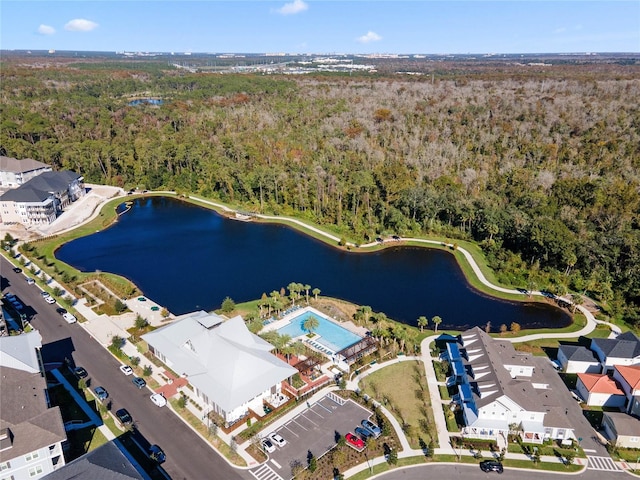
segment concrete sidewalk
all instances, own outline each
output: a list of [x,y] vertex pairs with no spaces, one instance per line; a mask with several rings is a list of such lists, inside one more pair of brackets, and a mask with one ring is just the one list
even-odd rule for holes
[[98,414],[90,407],[86,401],[67,380],[64,376],[58,369],[51,370],[52,375],[61,383],[74,399],[76,403],[89,418],[91,423],[96,426],[107,439],[108,440],[113,440],[115,436],[104,423]]

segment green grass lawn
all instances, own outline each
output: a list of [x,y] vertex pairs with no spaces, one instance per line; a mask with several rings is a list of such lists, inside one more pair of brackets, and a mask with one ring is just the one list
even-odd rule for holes
[[405,361],[390,365],[367,376],[360,383],[362,391],[380,402],[391,412],[401,425],[405,424],[405,431],[412,448],[420,448],[420,437],[428,444],[433,435],[433,441],[437,443],[437,435],[435,429],[429,394],[424,376],[424,365],[420,362]]

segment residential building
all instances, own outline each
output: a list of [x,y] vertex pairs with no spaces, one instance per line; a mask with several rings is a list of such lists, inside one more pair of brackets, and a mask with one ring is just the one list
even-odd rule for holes
[[626,400],[625,393],[622,389],[618,381],[605,374],[585,373],[578,373],[578,377],[576,385],[576,389],[580,397],[590,406],[609,407],[624,407]]
[[621,365],[614,366],[613,378],[619,382],[626,398],[626,408],[628,414],[640,416],[640,365],[633,365],[631,366]]
[[596,355],[600,361],[602,373],[612,372],[615,365],[629,365],[640,364],[640,340],[633,332],[629,331],[618,335],[615,339],[607,338],[594,338],[591,342],[591,349]]
[[583,346],[569,345],[560,345],[557,356],[557,358],[561,365],[562,369],[565,373],[600,373],[602,370],[600,362],[598,358],[593,351]]
[[41,336],[36,330],[22,335],[0,337],[0,373],[2,380],[2,387],[0,391],[0,478],[16,480],[29,479],[38,479],[64,465],[65,463],[62,447],[62,443],[66,441],[66,435],[59,407],[50,408],[43,366],[40,354]]
[[578,408],[576,402],[571,399],[564,384],[547,359],[516,351],[510,342],[492,338],[480,328],[476,327],[461,334],[458,342],[447,343],[447,352],[444,356],[450,362],[452,375],[447,382],[448,386],[457,386],[458,392],[453,399],[456,408],[461,408],[465,424],[460,433],[467,438],[481,438],[495,440],[498,446],[505,447],[510,431],[519,431],[523,441],[530,443],[541,443],[546,439],[553,439],[566,443],[575,438],[571,422],[567,415],[569,410]]
[[149,346],[150,351],[171,369],[188,380],[198,399],[208,410],[219,414],[229,426],[246,416],[250,408],[256,411],[262,410],[264,401],[269,397],[280,395],[282,382],[297,373],[297,370],[270,353],[274,347],[249,331],[240,315],[226,320],[216,314],[199,311],[179,317],[175,322],[142,336]]
[[0,156],[0,188],[15,188],[20,186],[37,176],[45,172],[49,172],[53,169],[44,163],[31,159],[24,159],[20,160],[4,156]]
[[636,449],[640,448],[640,420],[636,417],[620,412],[603,412],[602,426],[606,436],[613,445],[624,448],[631,448]]
[[3,223],[19,223],[27,226],[31,225],[50,224],[61,214],[64,208],[84,195],[85,191],[83,177],[71,171],[63,171],[59,172],[47,171],[31,179],[17,188],[5,192],[0,198],[0,215]]
[[110,441],[76,459],[42,478],[49,480],[85,479],[104,480],[146,480],[150,478],[144,471],[137,471],[142,467],[136,462],[132,462],[129,453],[119,447],[114,441]]

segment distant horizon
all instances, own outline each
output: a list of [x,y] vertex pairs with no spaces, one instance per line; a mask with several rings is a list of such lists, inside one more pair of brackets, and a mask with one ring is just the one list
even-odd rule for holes
[[263,0],[259,1],[177,0],[86,1],[48,0],[4,0],[0,20],[0,45],[7,50],[42,50],[100,52],[265,52],[295,52],[300,55],[350,52],[349,55],[388,54],[461,55],[498,55],[555,53],[570,54],[598,52],[640,53],[640,3],[636,0],[574,0],[552,1],[528,0],[404,0],[391,1],[351,0]]
[[20,52],[31,53],[35,52],[52,55],[56,53],[70,53],[101,54],[151,56],[209,56],[232,55],[272,57],[303,56],[345,56],[378,58],[389,57],[436,56],[480,56],[488,58],[492,57],[535,56],[597,56],[614,55],[627,56],[640,55],[640,51],[635,52],[607,51],[546,52],[469,52],[465,53],[413,52],[383,52],[361,53],[339,52],[265,52],[201,51],[152,51],[130,50],[119,51],[111,50],[86,50],[72,49],[68,50],[15,48],[15,49],[0,48],[0,52]]

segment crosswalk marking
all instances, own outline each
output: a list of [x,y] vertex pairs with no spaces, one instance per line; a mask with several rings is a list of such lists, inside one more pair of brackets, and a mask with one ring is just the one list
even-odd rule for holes
[[258,480],[283,480],[283,478],[279,475],[266,464],[264,464],[256,469],[250,470],[250,473]]
[[587,456],[588,464],[588,469],[594,470],[607,471],[621,471],[614,461],[609,457],[591,456]]

